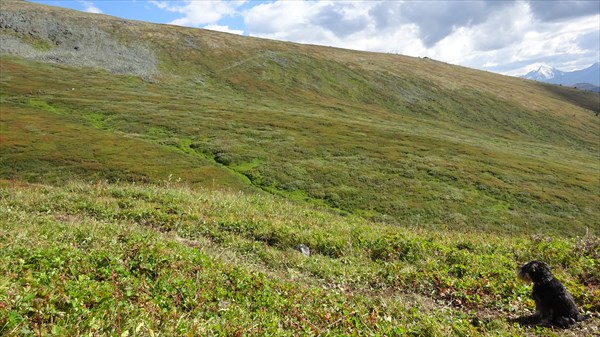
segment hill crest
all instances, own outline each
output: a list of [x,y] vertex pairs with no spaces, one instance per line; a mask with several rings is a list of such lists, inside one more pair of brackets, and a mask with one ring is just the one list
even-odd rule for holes
[[[194,51],[199,51],[200,47],[212,49],[212,56],[217,57],[231,53],[232,59],[227,58],[219,71],[232,70],[262,56],[269,62],[272,57],[282,58],[274,54],[284,51],[320,57],[365,71],[402,72],[417,76],[449,89],[465,87],[488,92],[519,103],[532,101],[533,97],[524,92],[512,92],[511,86],[520,86],[520,79],[444,63],[427,58],[417,58],[400,55],[360,51],[271,40],[194,28],[149,23],[123,19],[102,14],[87,13],[26,2],[22,0],[3,0],[3,11],[0,15],[0,27],[5,33],[0,35],[4,43],[0,44],[0,52],[23,56],[35,60],[78,66],[89,66],[102,68],[118,74],[132,74],[148,80],[159,80],[162,76],[176,74],[180,76],[190,73],[168,67],[171,61],[177,61],[177,53],[193,57]],[[530,91],[534,95],[556,95],[555,90]],[[595,104],[583,104],[586,109],[598,110]],[[26,11],[29,20],[21,20]],[[160,41],[160,46],[153,43]],[[162,55],[155,50],[162,50]]]

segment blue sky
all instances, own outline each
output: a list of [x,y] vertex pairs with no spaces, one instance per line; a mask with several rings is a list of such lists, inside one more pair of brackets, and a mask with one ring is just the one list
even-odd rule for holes
[[[163,0],[161,1],[139,0],[97,0],[93,1],[83,0],[69,0],[65,1],[47,0],[28,0],[32,2],[73,9],[81,11],[96,13],[100,13],[123,18],[166,24],[172,23],[183,16],[181,12],[173,11],[176,8],[181,8],[184,12],[190,1]],[[201,28],[208,26],[221,26],[221,30],[235,33],[243,35],[249,35],[245,28],[244,19],[240,13],[267,1],[241,1],[237,2],[229,1],[223,1],[223,3],[235,4],[239,3],[239,6],[235,6],[235,11],[231,14],[222,14],[219,19],[209,24],[182,24],[182,26],[187,26]],[[193,1],[197,3],[218,3],[221,1]],[[171,10],[165,9],[164,6],[170,6]]]
[[554,0],[550,1],[530,0],[410,1],[273,0],[269,1],[147,0],[75,0],[65,1],[31,0],[38,3],[138,20],[216,30],[251,36],[361,50],[401,54],[419,57],[428,57],[450,63],[510,75],[520,75],[545,65],[568,71],[584,68],[600,60],[600,1]]

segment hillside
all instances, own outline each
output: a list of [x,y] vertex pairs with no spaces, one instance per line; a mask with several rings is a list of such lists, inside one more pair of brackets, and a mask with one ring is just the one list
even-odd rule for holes
[[[600,311],[599,239],[600,231],[600,95],[446,64],[434,60],[273,41],[202,30],[132,21],[10,0],[0,1],[0,335],[180,335],[186,333],[224,335],[345,335],[350,334],[432,336],[449,335],[555,335],[555,329],[515,327],[506,320],[532,309],[528,285],[516,281],[514,270],[519,263],[534,259],[547,260],[572,292],[583,311]],[[593,319],[566,335],[598,334],[599,319]],[[299,244],[310,246],[311,257],[305,257],[294,249]]]
[[[55,181],[72,176],[151,181],[172,176],[193,183],[245,188],[251,185],[278,194],[398,223],[503,231],[539,231],[578,234],[600,231],[598,160],[599,119],[593,115],[598,109],[598,95],[545,85],[440,63],[432,60],[292,44],[179,27],[148,24],[24,3],[4,1],[1,22],[4,38],[36,50],[33,54],[12,50],[26,57],[2,56],[2,98],[3,111],[2,178],[32,181]],[[89,48],[92,55],[101,50],[104,64],[83,54]],[[128,54],[135,62],[126,67]],[[75,146],[83,142],[92,148]]]
[[[149,185],[96,183],[69,183],[61,186],[5,185],[0,189],[0,330],[1,336],[78,335],[110,336],[133,335],[218,335],[287,336],[308,335],[331,336],[359,335],[416,336],[591,336],[600,332],[600,319],[594,318],[569,331],[517,327],[506,320],[532,312],[533,301],[527,299],[531,287],[515,279],[516,261],[546,260],[573,294],[583,312],[600,312],[600,297],[598,261],[600,240],[596,237],[574,239],[473,234],[389,226],[299,205],[274,196],[189,188],[173,182]],[[293,249],[299,242],[310,246],[310,258]]]

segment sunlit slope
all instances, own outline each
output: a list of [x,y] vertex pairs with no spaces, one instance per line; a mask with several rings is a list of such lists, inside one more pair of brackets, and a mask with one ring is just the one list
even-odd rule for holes
[[[383,225],[282,199],[278,196],[188,188],[173,182],[161,184],[78,182],[58,186],[0,183],[0,336],[45,335],[73,336],[151,335],[340,336],[354,335],[417,336],[555,336],[557,331],[551,328],[523,328],[509,323],[508,318],[527,313],[533,306],[530,285],[518,281],[514,272],[518,261],[541,259],[550,263],[556,276],[569,288],[582,312],[597,313],[600,308],[600,271],[597,267],[599,237],[571,238],[455,232]],[[600,318],[594,317],[573,329],[560,331],[560,336],[597,336]],[[293,249],[300,243],[310,246],[310,258]]]
[[[35,181],[59,181],[73,177],[153,181],[175,179],[206,186],[244,188],[257,187],[271,192],[398,224],[487,230],[566,233],[572,235],[600,232],[600,185],[598,95],[449,65],[433,60],[294,44],[179,27],[142,23],[18,2],[2,1],[2,35],[15,46],[1,57],[2,178]],[[101,60],[84,53],[98,45],[113,46]],[[13,14],[26,16],[32,25],[20,25]],[[48,33],[49,24],[60,27],[54,35]],[[35,51],[21,52],[24,44]]]

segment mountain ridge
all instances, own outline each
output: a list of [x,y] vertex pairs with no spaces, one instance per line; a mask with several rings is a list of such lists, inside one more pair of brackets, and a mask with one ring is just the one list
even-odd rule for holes
[[536,70],[530,72],[523,76],[521,77],[528,79],[543,81],[545,80],[547,81],[551,80],[557,76],[560,76],[565,73],[555,68],[548,66],[542,65]]
[[549,66],[542,65],[537,69],[520,77],[524,78],[548,83],[572,86],[579,84],[585,83],[593,85],[595,87],[600,87],[600,63],[598,62],[586,68],[569,72],[565,72]]

